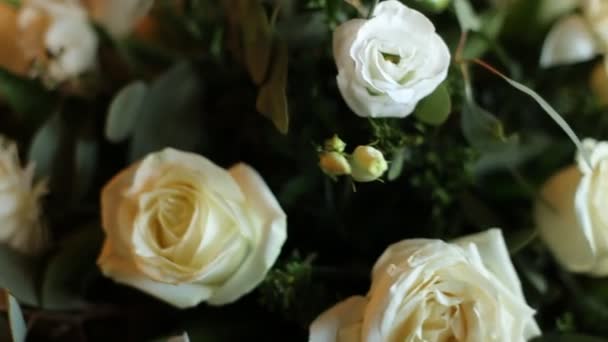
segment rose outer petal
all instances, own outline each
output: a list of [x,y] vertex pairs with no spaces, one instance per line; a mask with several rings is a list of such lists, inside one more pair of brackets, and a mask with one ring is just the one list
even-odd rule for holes
[[249,166],[241,163],[234,166],[228,171],[240,187],[246,198],[247,213],[251,221],[251,226],[254,231],[249,254],[244,262],[231,278],[216,291],[207,302],[212,305],[220,305],[233,302],[243,295],[253,290],[263,279],[278,257],[287,236],[287,218],[273,194],[259,174]]

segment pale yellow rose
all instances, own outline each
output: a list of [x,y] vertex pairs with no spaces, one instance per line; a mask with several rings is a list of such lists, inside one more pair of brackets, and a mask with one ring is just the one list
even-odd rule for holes
[[24,169],[20,166],[16,144],[0,135],[0,243],[6,244],[22,253],[33,255],[44,251],[48,243],[48,232],[41,219],[41,198],[46,192],[46,186],[44,182],[35,183],[33,179],[34,173],[34,167],[32,163]]
[[578,165],[571,166],[559,172],[548,180],[543,186],[541,193],[541,198],[537,202],[535,208],[535,218],[536,224],[542,238],[560,263],[569,271],[586,273],[597,276],[608,276],[608,142],[597,142],[591,139],[585,139],[584,144],[590,165],[578,154]]
[[232,302],[251,291],[261,282],[279,254],[286,237],[286,216],[268,187],[258,173],[245,164],[239,164],[227,170],[221,168],[202,156],[168,148],[152,154],[119,174],[105,186],[102,192],[102,223],[107,236],[98,264],[105,275],[121,283],[135,287],[180,308],[192,307],[204,301],[212,305],[220,305]]
[[451,243],[446,243],[440,240],[418,239],[406,240],[390,245],[376,263],[372,272],[372,284],[367,296],[357,296],[351,297],[329,309],[314,321],[310,328],[310,342],[355,342],[424,341],[444,342],[455,341],[489,341],[522,342],[539,335],[540,331],[534,319],[534,310],[527,305],[517,276],[500,230],[493,229],[488,231],[459,239]]

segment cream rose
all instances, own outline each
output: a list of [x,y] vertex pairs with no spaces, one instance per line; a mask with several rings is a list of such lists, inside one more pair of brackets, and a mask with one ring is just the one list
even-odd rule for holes
[[6,244],[22,253],[32,255],[40,253],[46,248],[48,241],[48,233],[41,219],[41,196],[46,193],[46,186],[44,182],[33,183],[34,168],[33,163],[22,169],[19,161],[17,147],[14,143],[0,135],[0,243]]
[[26,59],[34,61],[40,70],[31,70],[35,75],[40,71],[45,78],[52,82],[62,82],[79,76],[95,66],[98,40],[88,20],[87,13],[78,1],[72,0],[26,0],[22,5],[19,12],[18,23],[22,36],[20,40]]
[[409,8],[395,0],[389,0],[378,3],[370,20],[356,19],[345,22],[335,30],[333,38],[333,51],[338,70],[337,83],[344,100],[357,115],[365,117],[404,117],[412,113],[418,101],[430,94],[446,77],[450,61],[450,53],[445,43],[435,31],[433,24],[422,14]]
[[111,34],[116,37],[123,37],[128,35],[139,20],[147,14],[154,2],[153,0],[84,0],[89,10],[90,15],[95,21],[99,23]]
[[519,280],[512,264],[500,230],[493,229],[482,233],[462,238],[452,243],[446,243],[440,240],[417,239],[405,240],[389,246],[373,268],[371,289],[366,297],[354,296],[329,309],[313,322],[310,329],[310,342],[323,342],[448,341],[501,341],[508,342],[525,341],[541,333],[533,317],[535,311],[526,304]]
[[262,178],[246,164],[239,164],[227,170],[220,168],[204,157],[168,148],[148,156],[140,162],[123,171],[105,186],[102,192],[102,223],[107,237],[98,262],[103,273],[118,282],[133,286],[173,305],[181,308],[192,307],[203,301],[213,305],[220,305],[232,302],[254,289],[262,280],[277,258],[286,238],[286,216]]
[[541,192],[541,199],[535,204],[535,220],[541,236],[560,263],[567,269],[574,272],[582,272],[597,276],[608,276],[608,142],[597,142],[591,139],[585,139],[584,144],[591,166],[578,154],[578,165],[571,166],[561,171],[547,181]]

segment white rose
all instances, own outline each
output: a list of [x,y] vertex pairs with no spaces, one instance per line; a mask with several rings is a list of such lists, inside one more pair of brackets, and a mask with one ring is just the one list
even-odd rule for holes
[[154,2],[153,0],[85,0],[89,9],[90,15],[94,20],[98,22],[112,35],[116,37],[123,37],[128,35],[139,20],[147,14]]
[[225,171],[202,156],[170,149],[165,149],[151,155],[117,175],[102,191],[102,224],[107,236],[98,264],[105,275],[121,283],[133,286],[180,308],[193,307],[204,300],[213,306],[233,302],[256,287],[276,260],[286,238],[286,216],[262,178],[251,167],[241,163]]
[[574,272],[582,272],[597,276],[608,276],[608,190],[608,142],[597,142],[587,138],[584,143],[592,167],[588,166],[579,153],[578,164],[567,168],[558,173],[547,181],[541,192],[541,199],[535,204],[535,220],[541,236],[560,263],[567,269]]
[[333,44],[334,56],[338,70],[337,82],[341,93],[347,104],[357,115],[365,117],[404,117],[413,112],[417,103],[432,92],[446,77],[450,61],[450,53],[445,43],[435,31],[433,24],[422,14],[409,8],[395,0],[387,0],[379,3],[375,8],[371,20],[353,19],[342,24],[334,31]]
[[28,0],[23,4],[19,14],[19,25],[22,32],[31,36],[24,39],[23,47],[29,58],[35,60],[42,66],[45,77],[54,82],[62,82],[79,76],[95,66],[98,40],[96,35],[88,20],[87,14],[78,1],[58,0]]
[[533,317],[534,311],[525,302],[519,280],[512,264],[500,230],[494,229],[482,233],[462,238],[452,243],[446,243],[440,240],[419,239],[405,240],[389,246],[373,268],[371,289],[366,297],[354,296],[329,309],[313,322],[310,329],[310,342],[363,342],[406,341],[498,341],[511,342],[524,341],[540,334],[539,329]]
[[34,168],[32,163],[22,170],[19,160],[17,148],[15,144],[0,135],[0,243],[6,244],[22,253],[29,254],[38,254],[46,248],[48,241],[48,233],[41,220],[41,208],[40,199],[46,192],[46,185],[42,182],[35,184],[33,180]]

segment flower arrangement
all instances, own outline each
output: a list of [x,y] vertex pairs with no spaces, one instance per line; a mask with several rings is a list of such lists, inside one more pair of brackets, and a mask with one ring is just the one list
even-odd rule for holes
[[322,342],[448,341],[570,341],[595,342],[608,340],[608,76],[606,66],[608,0],[0,0],[0,341],[299,341]]

